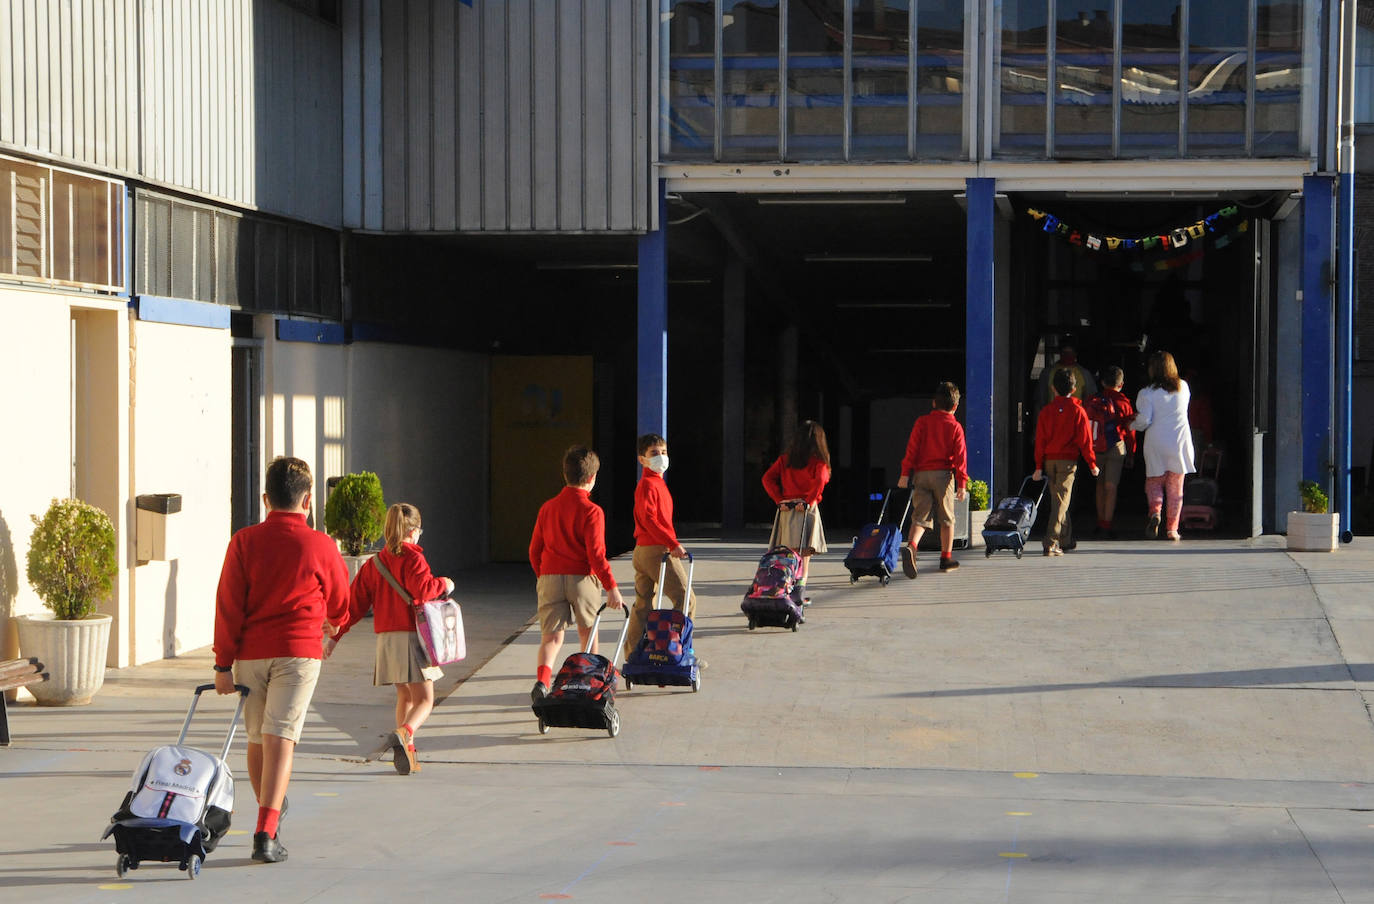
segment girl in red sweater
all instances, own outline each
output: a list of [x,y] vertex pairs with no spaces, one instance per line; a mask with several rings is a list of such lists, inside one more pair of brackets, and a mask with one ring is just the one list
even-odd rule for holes
[[818,508],[823,489],[830,479],[830,459],[825,431],[819,423],[809,420],[801,425],[787,452],[776,460],[764,474],[762,484],[779,509],[769,542],[770,546],[791,546],[793,539],[800,538],[797,549],[802,560],[800,584],[805,587],[811,554],[828,552]]
[[350,627],[372,609],[377,640],[374,686],[394,685],[396,690],[396,728],[392,741],[395,771],[403,775],[419,770],[414,743],[415,734],[433,710],[435,680],[443,676],[441,669],[430,665],[415,628],[414,606],[393,588],[377,565],[381,564],[416,603],[442,598],[453,590],[452,579],[433,576],[418,541],[422,532],[420,511],[414,506],[400,502],[389,507],[384,528],[385,548],[361,567],[351,587],[350,619],[336,637],[325,643],[325,658]]

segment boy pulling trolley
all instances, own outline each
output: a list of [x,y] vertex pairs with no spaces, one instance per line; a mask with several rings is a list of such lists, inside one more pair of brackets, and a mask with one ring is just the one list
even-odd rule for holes
[[[687,613],[675,608],[663,609],[664,572],[669,565],[670,553],[663,554],[654,609],[648,613],[644,633],[623,665],[626,690],[634,683],[667,686],[690,686],[695,693],[701,687],[700,668],[693,646],[693,621]],[[688,554],[686,593],[690,595],[694,566],[692,556]]]

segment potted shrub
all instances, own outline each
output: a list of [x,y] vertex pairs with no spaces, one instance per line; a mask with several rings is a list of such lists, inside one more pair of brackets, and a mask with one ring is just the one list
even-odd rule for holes
[[983,545],[982,531],[989,513],[990,505],[990,489],[987,483],[981,480],[970,480],[966,487],[969,504],[969,547],[979,547]]
[[1289,512],[1288,519],[1287,549],[1297,551],[1333,551],[1337,548],[1338,528],[1338,515],[1328,511],[1329,503],[1326,495],[1315,481],[1305,480],[1298,485],[1303,508],[1302,512]]
[[362,472],[342,476],[329,494],[325,508],[325,531],[338,541],[348,567],[350,582],[368,556],[363,555],[365,547],[382,536],[386,512],[380,480],[374,472]]
[[109,516],[99,508],[76,499],[54,499],[42,519],[31,515],[35,526],[27,555],[27,579],[51,614],[27,615],[16,619],[22,655],[38,657],[49,671],[50,680],[29,687],[36,701],[42,705],[87,705],[103,684],[112,615],[96,613],[100,603],[109,597],[118,569],[116,532]]

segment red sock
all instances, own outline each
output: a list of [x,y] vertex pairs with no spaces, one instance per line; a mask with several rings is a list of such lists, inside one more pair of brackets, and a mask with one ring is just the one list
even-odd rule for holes
[[1110,529],[1112,525],[1112,521],[1108,520],[1099,519],[1097,523],[1099,528],[1104,529]]
[[411,742],[413,748],[413,741],[415,733],[414,729],[407,723],[400,726],[406,733]]
[[265,832],[271,837],[276,837],[280,815],[280,810],[260,806],[259,810],[257,826],[254,832]]
[[946,553],[942,551],[940,556],[942,560],[952,559],[952,553]]
[[540,665],[537,671],[537,680],[547,687],[551,685],[552,669],[548,666]]

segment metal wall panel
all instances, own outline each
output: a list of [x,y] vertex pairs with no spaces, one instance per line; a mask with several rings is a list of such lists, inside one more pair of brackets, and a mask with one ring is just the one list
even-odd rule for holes
[[[410,232],[481,231],[643,232],[650,225],[649,50],[649,4],[641,0],[523,0],[467,5],[448,0],[344,0],[342,45],[353,49],[344,57],[344,93],[363,108],[346,120],[347,193],[365,200],[348,208],[345,225],[360,229]],[[380,166],[369,167],[369,122],[381,138]],[[366,53],[370,34],[379,36],[379,61]]]

